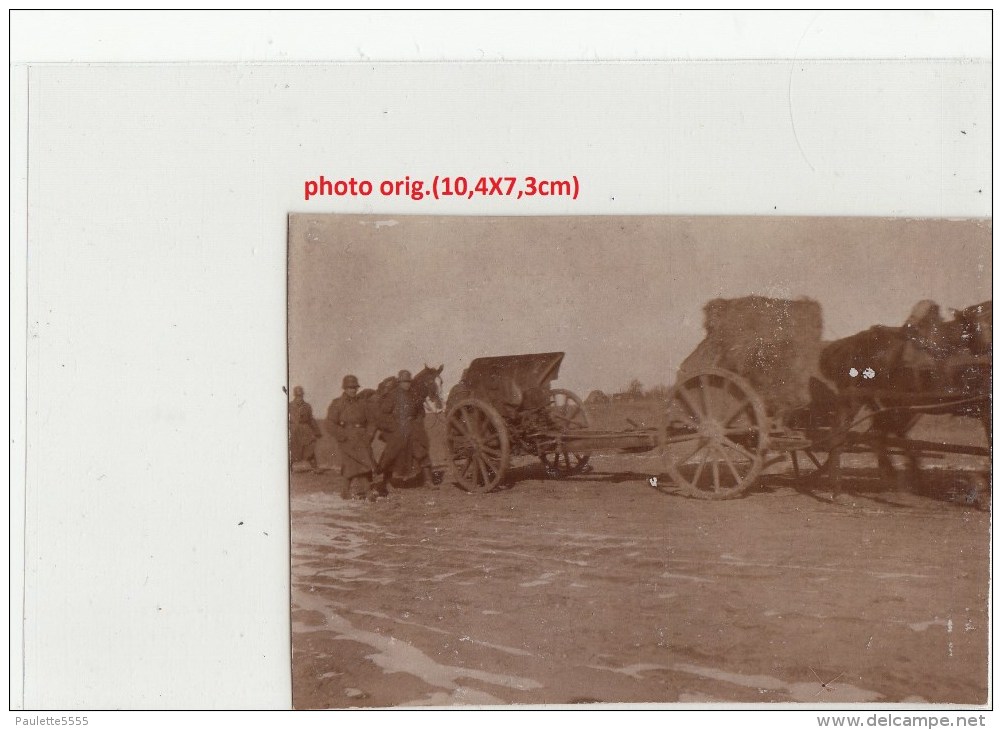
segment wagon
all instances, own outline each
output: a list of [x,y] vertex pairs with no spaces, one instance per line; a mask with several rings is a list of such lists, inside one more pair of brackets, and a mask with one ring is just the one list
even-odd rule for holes
[[[802,465],[812,466],[838,489],[840,459],[846,451],[875,451],[885,461],[889,452],[913,456],[952,453],[989,456],[988,448],[909,439],[906,432],[920,413],[950,413],[980,417],[989,429],[991,368],[990,319],[987,350],[979,352],[964,348],[934,361],[926,370],[903,363],[899,353],[872,379],[858,372],[852,380],[836,382],[826,379],[817,366],[833,353],[853,352],[854,338],[825,346],[820,340],[820,308],[815,302],[753,298],[713,301],[706,308],[752,307],[752,321],[731,323],[723,342],[708,337],[684,363],[661,409],[658,426],[602,430],[592,429],[581,399],[571,391],[553,388],[564,354],[559,352],[480,358],[473,361],[450,393],[447,405],[447,445],[457,483],[471,492],[488,492],[502,483],[515,455],[533,455],[541,460],[550,476],[569,476],[589,470],[589,455],[598,452],[638,453],[659,450],[665,491],[703,499],[725,499],[739,496],[753,486],[766,468],[788,459],[797,477]],[[899,328],[873,328],[857,337],[900,336]],[[862,347],[870,361],[879,354]],[[727,339],[748,339],[743,345]]]
[[[707,496],[724,496],[725,492],[742,490],[754,480],[761,469],[767,433],[765,408],[745,379],[723,370],[707,369],[676,387],[669,398],[664,423],[655,427],[628,426],[620,430],[599,430],[591,428],[582,400],[572,391],[552,387],[563,359],[563,352],[554,352],[478,358],[473,360],[449,394],[446,406],[446,441],[456,483],[470,492],[489,492],[503,483],[515,456],[534,456],[542,462],[548,476],[565,477],[589,471],[589,456],[596,452],[637,454],[662,448],[667,472],[675,484],[689,484],[699,493],[705,475],[712,478],[713,488]],[[720,458],[689,464],[704,452]]]
[[450,390],[446,405],[446,439],[455,478],[459,485],[471,492],[489,492],[503,482],[514,457],[527,455],[539,458],[550,476],[567,476],[589,471],[589,455],[598,449],[649,450],[657,446],[655,429],[630,429],[616,432],[592,430],[582,400],[570,390],[550,387],[558,375],[564,352],[551,352],[478,358],[464,371],[459,383]]
[[[939,320],[938,311],[928,332],[919,324],[900,327],[877,326],[835,342],[821,342],[821,306],[810,300],[783,300],[749,297],[736,300],[714,300],[705,307],[707,337],[684,363],[666,404],[664,468],[671,478],[671,490],[694,498],[723,499],[739,496],[753,486],[766,468],[788,461],[795,478],[802,477],[802,467],[814,468],[814,476],[826,478],[833,493],[839,492],[844,453],[875,453],[880,469],[891,469],[890,455],[904,455],[916,468],[919,457],[952,454],[989,457],[988,447],[909,438],[908,432],[922,414],[966,415],[981,420],[990,441],[991,387],[991,302],[986,302],[956,313],[952,321]],[[926,312],[932,303],[923,302],[921,311]]]

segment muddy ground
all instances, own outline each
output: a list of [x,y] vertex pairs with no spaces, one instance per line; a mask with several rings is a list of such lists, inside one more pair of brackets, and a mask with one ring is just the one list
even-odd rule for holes
[[[654,462],[635,456],[595,456],[592,473],[563,480],[549,479],[531,459],[520,463],[506,489],[487,495],[468,495],[445,481],[440,486],[395,489],[388,500],[372,503],[341,501],[335,473],[294,473],[291,480],[293,681],[296,708],[653,702],[668,703],[810,703],[913,702],[979,704],[988,700],[990,514],[969,504],[965,491],[971,464],[939,461],[905,492],[863,468],[848,480],[845,501],[832,503],[823,483],[793,479],[780,467],[742,499],[711,503],[666,495],[647,484]],[[436,468],[445,469],[442,450],[436,449]]]

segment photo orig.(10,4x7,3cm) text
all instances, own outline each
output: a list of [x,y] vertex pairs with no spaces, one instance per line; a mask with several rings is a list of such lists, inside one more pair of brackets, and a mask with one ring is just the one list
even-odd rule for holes
[[613,703],[985,703],[988,698],[991,309],[991,221],[701,217],[408,217],[292,215],[289,222],[288,322],[292,589],[293,701],[296,708]]

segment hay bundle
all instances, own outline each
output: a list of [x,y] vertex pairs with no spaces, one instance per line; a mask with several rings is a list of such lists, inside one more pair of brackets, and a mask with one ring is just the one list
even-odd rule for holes
[[729,370],[747,379],[763,399],[770,414],[784,413],[810,403],[809,379],[816,374],[821,347],[822,319],[821,307],[817,302],[806,298],[791,300],[751,296],[737,299],[714,299],[704,306],[706,337],[680,366],[679,379],[706,368],[713,367]]

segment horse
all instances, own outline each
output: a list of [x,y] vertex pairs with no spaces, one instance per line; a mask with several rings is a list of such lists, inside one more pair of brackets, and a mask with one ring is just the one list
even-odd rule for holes
[[[423,369],[412,378],[411,397],[421,402],[429,412],[440,412],[445,408],[441,396],[442,383],[440,375],[445,366],[433,368],[425,364]],[[359,396],[377,406],[392,393],[396,391],[398,383],[398,377],[392,375],[383,379],[375,389],[369,388],[360,391]]]
[[429,442],[423,421],[426,412],[442,412],[444,407],[441,395],[441,375],[444,365],[434,368],[425,364],[423,369],[411,378],[411,387],[404,389],[396,376],[386,377],[368,397],[377,415],[376,420],[380,440],[386,444],[376,469],[388,479],[396,474],[406,482],[416,476],[418,471],[425,471],[425,479],[430,478]]
[[[871,436],[881,472],[885,474],[893,472],[885,442],[893,438],[905,438],[922,414],[945,414],[975,417],[981,421],[987,435],[991,440],[991,300],[954,312],[954,319],[944,322],[935,303],[925,301],[918,304],[903,327],[876,326],[857,334],[831,343],[823,348],[819,362],[821,375],[834,386],[835,396],[829,405],[836,430],[862,425]],[[915,455],[909,453],[909,471],[913,474],[918,470]],[[841,448],[836,445],[832,455],[838,457]],[[833,479],[837,483],[837,457]]]
[[976,396],[991,393],[992,363],[992,300],[986,301],[954,312],[954,325],[958,331],[958,337],[964,346],[961,354],[947,362],[949,378],[973,398],[971,403],[959,410],[961,414],[979,418],[990,444],[992,438],[990,397],[980,398]]
[[426,411],[440,412],[445,408],[441,395],[442,386],[441,373],[444,368],[444,364],[436,368],[424,364],[423,369],[413,376],[410,390],[411,398],[422,404]]

